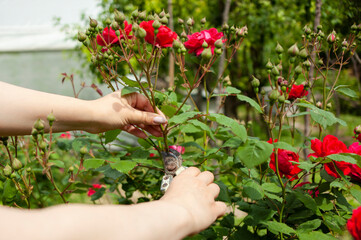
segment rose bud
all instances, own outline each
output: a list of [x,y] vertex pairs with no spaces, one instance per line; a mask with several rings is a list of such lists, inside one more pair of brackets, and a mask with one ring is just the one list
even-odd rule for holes
[[271,73],[275,76],[278,76],[280,74],[278,69],[275,65],[272,69]]
[[178,18],[178,24],[183,25],[184,24],[184,20],[180,18]]
[[133,18],[137,18],[139,16],[139,12],[137,8],[136,10],[134,10],[131,14]]
[[251,82],[252,87],[255,88],[259,87],[260,86],[260,82],[258,78],[257,80],[257,78],[253,76],[253,80]]
[[322,30],[323,26],[319,24],[318,26],[317,24],[317,30]]
[[323,39],[325,35],[324,34],[321,30],[318,32],[318,36],[321,38],[319,39]]
[[18,170],[22,168],[23,166],[23,165],[19,159],[15,158],[14,158],[12,162],[12,168],[17,171]]
[[111,28],[115,30],[116,30],[120,28],[119,24],[115,21],[113,21],[111,25]]
[[95,19],[90,18],[90,20],[89,25],[93,28],[97,27],[98,23]]
[[273,103],[277,101],[280,95],[279,91],[277,90],[272,90],[269,94],[269,98],[271,103]]
[[80,150],[80,154],[83,156],[88,153],[88,150],[86,146],[83,146]]
[[266,65],[266,69],[271,70],[273,68],[273,64],[269,61],[271,60],[269,59]]
[[215,54],[217,55],[221,55],[223,51],[222,48],[218,48],[216,49],[215,50]]
[[264,96],[266,93],[266,92],[263,88],[260,93],[262,93],[260,94]]
[[52,126],[54,121],[56,120],[56,119],[53,113],[50,113],[47,117],[47,119],[49,123],[50,126]]
[[47,146],[47,144],[43,141],[42,140],[39,144],[39,148],[42,150],[45,150]]
[[312,30],[306,25],[303,29],[306,34],[308,35],[312,33]]
[[157,20],[155,20],[152,25],[152,26],[154,29],[158,29],[161,25],[161,23]]
[[8,165],[7,164],[3,170],[4,174],[4,175],[9,177],[10,176],[12,172],[12,168]]
[[146,37],[146,33],[147,34],[145,29],[141,28],[138,28],[137,32],[136,30],[136,35],[137,37],[142,39]]
[[39,131],[42,131],[43,130],[45,126],[44,125],[43,120],[39,119],[37,120],[36,120],[34,124],[34,128]]
[[204,18],[206,17],[202,18],[200,22],[201,22],[201,23],[203,26],[206,22],[206,18]]
[[206,61],[210,59],[211,59],[212,55],[212,52],[210,48],[207,48],[203,50],[201,54],[202,59],[206,60]]
[[144,20],[146,19],[146,11],[142,11],[144,12],[140,12],[138,18],[139,16],[139,19],[143,21]]
[[190,27],[192,27],[194,24],[194,22],[193,18],[189,18],[187,21],[187,25]]
[[305,68],[309,70],[309,69],[311,65],[311,63],[307,58],[307,60],[303,62],[303,66],[307,67]]
[[322,104],[319,100],[316,104],[316,107],[321,108],[322,108]]
[[123,12],[119,12],[118,10],[114,10],[114,18],[116,22],[117,20],[118,24],[119,24],[123,23],[125,19],[125,16]]
[[229,29],[229,25],[226,23],[225,22],[222,26],[221,30],[224,31],[228,30]]
[[112,22],[110,18],[107,18],[104,23],[105,23],[105,25],[109,26]]
[[361,134],[361,125],[359,125],[354,128],[354,133],[357,134]]
[[202,46],[204,48],[208,48],[208,43],[205,41],[203,41]]
[[166,14],[163,9],[161,13],[159,13],[159,17],[161,18],[165,17]]
[[299,52],[299,56],[304,59],[307,59],[308,55],[308,54],[305,48],[304,48]]
[[173,43],[173,48],[176,49],[180,49],[182,47],[182,43],[178,40],[174,40]]
[[299,50],[297,46],[297,43],[295,43],[295,44],[291,46],[288,50],[288,53],[292,56],[294,57],[298,55],[299,54]]
[[214,44],[216,48],[222,48],[223,44],[223,43],[222,39],[218,39]]
[[284,103],[285,101],[285,97],[286,96],[282,95],[278,97],[278,102],[280,103]]
[[162,24],[167,25],[168,23],[168,18],[165,16],[161,18],[160,21]]
[[351,27],[351,30],[355,32],[357,30],[357,26],[355,22]]
[[345,50],[346,50],[348,46],[348,43],[345,38],[342,43],[342,49]]
[[283,53],[284,50],[282,46],[277,42],[277,45],[275,49],[276,53],[280,54]]
[[326,39],[329,44],[333,44],[336,40],[336,33],[337,32],[333,31],[328,35],[327,39]]
[[78,41],[83,42],[87,39],[87,35],[83,34],[85,33],[79,32],[78,33]]

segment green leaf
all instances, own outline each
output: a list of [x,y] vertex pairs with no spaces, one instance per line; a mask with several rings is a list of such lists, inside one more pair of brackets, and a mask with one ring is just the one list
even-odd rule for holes
[[[140,85],[137,81],[133,80],[130,79],[125,76],[122,76],[120,77],[123,82],[128,86],[133,87],[140,87]],[[141,82],[142,86],[145,88],[149,87],[148,86],[148,83],[144,82]]]
[[295,233],[296,233],[295,230],[290,227],[284,223],[277,222],[273,221],[269,221],[265,222],[261,222],[266,225],[271,232],[275,234],[282,233],[290,235],[290,234]]
[[266,196],[271,199],[277,200],[278,202],[282,203],[283,199],[280,197],[274,194],[273,194],[266,192],[265,195]]
[[236,88],[231,86],[227,86],[226,89],[225,89],[228,94],[238,94],[242,92],[240,90]]
[[353,197],[361,204],[361,191],[355,189],[351,189],[350,192]]
[[6,180],[3,186],[2,202],[5,204],[9,204],[8,205],[13,202],[16,196],[17,192],[17,190],[14,183],[11,179],[6,179]]
[[317,207],[317,205],[315,201],[310,195],[306,194],[303,193],[305,192],[295,191],[295,194],[298,200],[299,199],[305,206],[306,207],[310,209],[315,213],[319,211]]
[[171,105],[166,104],[161,106],[161,110],[165,115],[169,117],[174,115],[176,113],[177,109],[177,108]]
[[212,113],[211,115],[210,113],[210,118],[214,118],[216,122],[227,127],[230,127],[232,131],[235,135],[239,137],[245,142],[247,138],[247,132],[244,126],[240,124],[236,121],[235,120],[224,115]]
[[77,138],[72,141],[72,147],[75,152],[79,152],[82,147],[85,146],[89,149],[90,149],[90,139],[86,138]]
[[189,112],[185,112],[178,115],[174,116],[168,120],[169,125],[171,123],[177,124],[184,123],[189,119],[194,117],[199,114],[201,114],[200,112],[196,112],[193,111]]
[[198,120],[191,120],[188,122],[192,124],[197,127],[198,127],[203,130],[207,132],[211,138],[211,139],[215,140],[213,133],[210,127],[206,124]]
[[237,97],[240,101],[244,101],[249,103],[252,107],[260,113],[262,113],[263,112],[261,108],[257,102],[250,98],[246,96],[242,95],[237,95]]
[[336,240],[338,239],[334,237],[329,234],[325,234],[319,231],[313,231],[315,232],[306,233],[302,232],[297,234],[299,238],[299,240]]
[[216,200],[219,201],[227,202],[231,202],[230,196],[229,195],[228,188],[223,182],[219,181],[216,181],[218,182],[214,182],[220,187],[220,192]]
[[297,153],[297,149],[291,145],[285,142],[274,142],[273,145],[279,149],[282,149],[294,152],[295,153]]
[[105,192],[105,188],[103,187],[101,188],[96,190],[96,192],[92,195],[91,196],[91,201],[93,201],[97,200],[103,196]]
[[342,161],[347,162],[353,164],[357,164],[357,161],[351,156],[349,155],[351,154],[331,154],[333,155],[328,155],[327,158],[328,158],[335,161]]
[[114,130],[113,130],[105,132],[105,144],[109,143],[115,140],[120,133],[121,131],[120,129],[116,129]]
[[316,164],[317,163],[313,164],[308,162],[298,162],[290,161],[296,164],[298,164],[297,166],[301,169],[306,170],[307,172],[311,172],[310,171]]
[[298,232],[309,232],[316,229],[321,226],[322,220],[318,219],[313,219],[315,220],[311,220],[303,223],[298,226],[297,231]]
[[229,138],[222,146],[222,148],[226,147],[237,148],[243,143],[242,139],[241,139],[238,137],[231,137],[233,138]]
[[358,97],[357,93],[353,90],[349,88],[342,88],[336,89],[335,87],[335,89],[338,93],[342,93],[341,94],[352,98],[356,98]]
[[270,155],[272,154],[273,149],[273,145],[268,143],[264,141],[258,141],[256,142],[247,142],[246,145],[241,147],[237,149],[236,155],[239,159],[247,168],[251,168],[260,164],[270,159]]
[[59,168],[65,168],[64,162],[60,160],[49,160],[49,164],[50,163],[54,166],[58,167]]
[[100,159],[93,158],[89,159],[85,159],[83,164],[84,168],[88,170],[88,169],[92,168],[95,169],[103,165],[105,161],[104,159]]
[[202,130],[198,128],[193,125],[189,124],[185,125],[181,127],[180,126],[180,131],[183,133],[194,133],[201,132]]
[[122,87],[121,94],[123,96],[124,96],[128,94],[134,93],[135,92],[139,92],[140,90],[140,89],[133,87],[127,86],[123,88]]
[[112,168],[124,173],[127,173],[131,171],[137,164],[135,161],[129,160],[122,160],[120,161],[115,163],[111,163],[110,165]]
[[252,180],[248,180],[244,182],[243,187],[243,192],[245,195],[253,200],[260,200],[264,197],[264,193],[260,185],[256,182]]
[[282,188],[277,185],[278,184],[272,183],[263,183],[262,186],[263,190],[269,192],[275,193],[279,193],[282,192]]

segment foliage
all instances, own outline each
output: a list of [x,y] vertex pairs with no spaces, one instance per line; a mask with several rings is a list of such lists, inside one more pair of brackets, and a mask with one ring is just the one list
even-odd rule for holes
[[[249,25],[254,30],[244,49],[240,49],[248,29],[222,26],[224,37],[217,43],[203,42],[200,56],[186,53],[190,34],[207,30],[208,23],[200,25],[186,21],[175,28],[189,33],[172,40],[174,47],[165,47],[143,34],[142,21],[153,19],[159,21],[168,15],[164,12],[157,14],[149,14],[143,19],[139,18],[140,11],[134,11],[134,5],[127,5],[120,1],[116,1],[108,6],[113,10],[112,4],[122,4],[132,28],[131,32],[126,32],[126,24],[116,11],[114,20],[107,14],[102,25],[93,20],[85,35],[79,32],[78,38],[87,50],[94,67],[108,86],[115,91],[121,90],[123,95],[139,92],[145,95],[152,104],[154,111],[158,108],[168,117],[168,125],[162,126],[163,138],[150,136],[146,139],[138,139],[135,145],[129,144],[118,129],[97,136],[80,132],[62,136],[55,134],[44,135],[42,128],[43,122],[39,120],[34,126],[32,137],[18,137],[2,138],[0,189],[2,204],[30,208],[41,208],[62,202],[105,201],[117,204],[128,204],[159,199],[162,195],[160,181],[164,173],[161,153],[168,151],[170,145],[180,145],[186,148],[182,156],[184,166],[195,166],[215,173],[217,182],[221,189],[218,199],[227,203],[230,208],[230,213],[199,234],[188,239],[334,239],[342,234],[354,208],[361,203],[360,190],[360,179],[350,173],[350,167],[361,173],[361,152],[354,152],[335,137],[325,137],[330,129],[338,125],[347,125],[346,121],[335,115],[330,103],[337,92],[351,98],[358,94],[352,88],[340,84],[342,70],[356,51],[357,41],[360,37],[360,25],[353,27],[345,40],[339,38],[337,33],[325,30],[319,25],[316,32],[305,26],[301,37],[290,33],[289,41],[295,39],[293,45],[281,41],[270,61],[263,54],[271,55],[269,43],[264,51],[264,39],[272,35],[277,27],[277,20],[286,18],[282,11],[271,8],[271,1],[248,2],[238,16],[249,14]],[[247,67],[254,75],[251,81],[232,84],[226,74],[234,72],[231,60],[241,59],[244,52],[236,53],[239,49],[246,51],[254,48],[254,53],[261,52],[257,63]],[[241,124],[238,120],[222,114],[227,98],[237,99],[253,109],[264,125],[254,123]],[[169,89],[157,89],[157,82],[165,68],[159,63],[169,55],[174,58],[177,66],[175,86]],[[215,66],[223,48],[229,69],[219,74]],[[299,126],[304,115],[311,116],[310,131],[305,135]],[[203,109],[194,98],[195,90],[206,101]],[[313,154],[301,158],[301,152],[311,147]],[[251,133],[256,126],[266,132],[261,135]],[[302,29],[299,22],[291,21],[291,28]],[[22,167],[14,166],[15,159],[20,160]],[[314,74],[309,76],[310,66],[315,66]],[[271,30],[264,26],[266,22],[274,25]],[[90,199],[84,194],[92,187]],[[240,90],[252,90],[246,94]],[[239,210],[247,214],[239,216]],[[361,133],[355,130],[356,138]],[[308,95],[311,101],[303,99]],[[197,9],[190,3],[189,8]],[[129,70],[133,76],[126,75]],[[306,2],[304,8],[310,7]]]

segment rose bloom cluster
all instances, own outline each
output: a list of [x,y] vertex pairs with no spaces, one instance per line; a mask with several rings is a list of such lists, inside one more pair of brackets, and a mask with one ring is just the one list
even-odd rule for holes
[[[146,33],[144,37],[145,41],[150,44],[160,48],[167,48],[172,47],[174,40],[178,40],[178,35],[165,25],[160,25],[156,30],[154,24],[154,20],[149,21],[144,21],[139,24],[139,28],[144,29]],[[204,48],[202,45],[205,41],[209,47],[213,55],[214,54],[215,42],[223,37],[223,33],[214,28],[209,29],[194,33],[188,36],[188,40],[184,42],[185,48],[189,50],[188,53],[194,53],[198,56],[203,52]],[[132,33],[132,24],[130,24],[125,20],[123,23],[125,29],[112,29],[112,27],[105,27],[101,35],[99,33],[96,38],[97,44],[104,47],[102,50],[103,52],[108,50],[107,47],[121,44],[119,40],[126,39],[131,39],[135,37]],[[117,31],[119,31],[119,36],[117,36]],[[225,40],[222,40],[223,43]]]

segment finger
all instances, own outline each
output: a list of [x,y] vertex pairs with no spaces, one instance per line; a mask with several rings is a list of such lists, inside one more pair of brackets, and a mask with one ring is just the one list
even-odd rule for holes
[[203,171],[205,172],[201,172],[197,177],[198,178],[202,181],[208,185],[209,184],[213,182],[214,178],[214,177],[213,173],[212,173],[208,171]]
[[194,167],[190,167],[188,168],[182,172],[181,173],[180,175],[185,175],[194,176],[198,176],[200,174],[200,170],[198,168]]
[[222,216],[226,213],[227,207],[225,203],[220,201],[216,201],[213,205],[213,211],[214,213],[217,217],[218,218]]
[[213,197],[214,195],[214,199],[217,198],[220,192],[220,187],[215,183],[210,183],[212,184],[208,185],[208,189],[211,193]]
[[146,126],[142,127],[144,130],[157,137],[162,137],[163,135],[163,134],[159,127],[157,128],[153,126]]
[[142,111],[134,109],[131,109],[131,110],[127,116],[126,115],[129,124],[134,124],[139,125],[137,124],[152,125],[158,125],[162,124],[167,123],[167,120],[162,116],[161,115],[149,112]]
[[146,138],[147,136],[144,132],[135,127],[131,125],[127,125],[122,128],[122,130],[123,130],[137,137],[142,138]]

